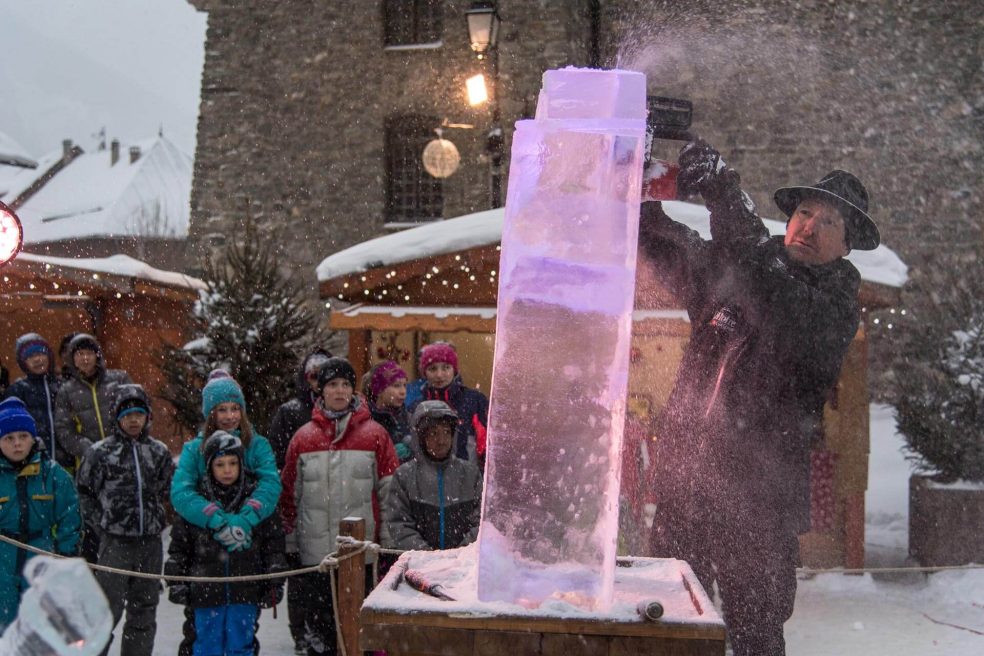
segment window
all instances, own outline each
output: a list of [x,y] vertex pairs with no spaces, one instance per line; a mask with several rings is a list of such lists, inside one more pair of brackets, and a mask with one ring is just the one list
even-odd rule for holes
[[402,115],[387,120],[385,142],[386,156],[386,222],[417,222],[442,218],[443,212],[443,188],[441,180],[433,177],[423,169],[422,154],[427,143],[436,137],[433,130],[439,123],[437,118],[417,115]]
[[442,24],[442,0],[384,0],[384,46],[402,46],[422,44],[432,44],[441,40]]

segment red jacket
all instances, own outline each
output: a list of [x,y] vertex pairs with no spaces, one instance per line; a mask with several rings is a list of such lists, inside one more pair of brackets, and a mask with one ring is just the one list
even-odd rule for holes
[[[336,421],[326,416],[320,403],[313,409],[312,420],[299,429],[290,442],[281,476],[283,487],[281,498],[281,511],[286,532],[295,534],[302,561],[305,565],[318,564],[324,556],[336,551],[335,541],[341,519],[352,515],[366,519],[366,534],[376,542],[380,540],[380,505],[386,494],[392,475],[400,464],[388,432],[371,418],[367,404],[360,398],[359,406],[345,418]],[[343,425],[341,434],[337,434],[339,422]]]

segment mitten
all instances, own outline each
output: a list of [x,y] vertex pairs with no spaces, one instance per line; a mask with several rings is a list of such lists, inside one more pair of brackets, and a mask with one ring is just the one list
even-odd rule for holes
[[402,462],[409,460],[412,456],[412,453],[411,449],[408,445],[401,442],[395,445],[395,450],[399,460]]
[[173,604],[186,606],[190,604],[191,598],[189,585],[185,583],[174,583],[169,586],[168,591],[168,598]]
[[205,507],[204,512],[208,518],[206,522],[205,528],[213,531],[217,531],[227,524],[227,516],[214,502]]

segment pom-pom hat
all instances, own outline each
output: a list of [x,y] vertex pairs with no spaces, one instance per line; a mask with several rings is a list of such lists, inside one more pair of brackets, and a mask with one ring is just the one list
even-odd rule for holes
[[223,403],[231,402],[239,405],[245,413],[247,406],[243,393],[237,382],[226,372],[222,370],[214,370],[209,374],[209,379],[202,391],[202,408],[203,416],[208,418],[215,407]]

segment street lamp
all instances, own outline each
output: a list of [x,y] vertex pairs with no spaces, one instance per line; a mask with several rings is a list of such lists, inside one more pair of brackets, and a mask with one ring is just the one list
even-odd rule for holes
[[465,11],[471,47],[476,53],[479,59],[489,59],[491,92],[490,107],[492,121],[486,142],[486,149],[490,163],[490,200],[493,208],[502,207],[501,187],[502,161],[504,146],[503,132],[500,125],[501,121],[498,88],[498,53],[497,44],[501,21],[498,15],[496,2],[488,0],[474,0],[469,9]]

